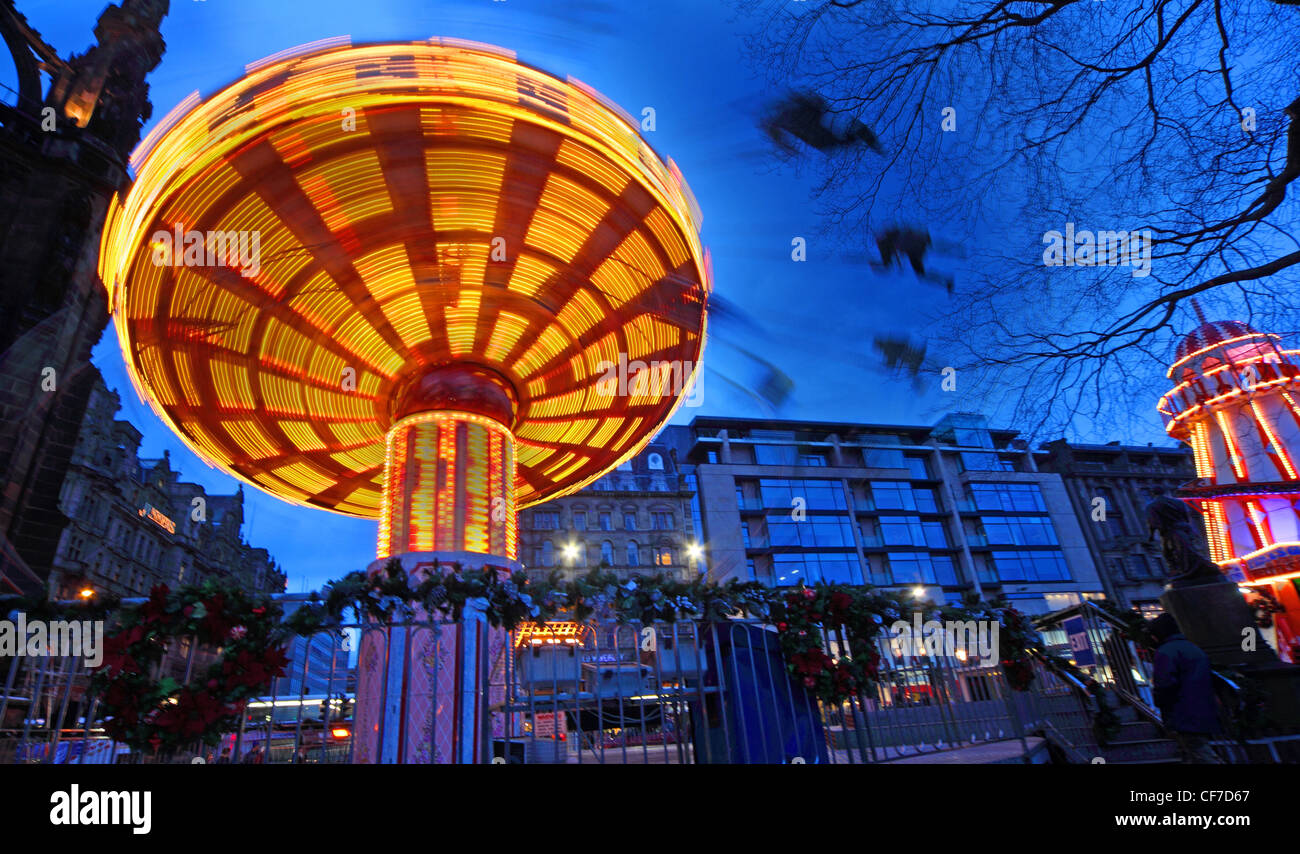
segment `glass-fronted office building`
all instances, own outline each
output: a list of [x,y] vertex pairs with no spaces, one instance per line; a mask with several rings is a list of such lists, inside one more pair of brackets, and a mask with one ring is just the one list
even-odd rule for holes
[[877,425],[699,417],[686,426],[667,427],[659,439],[674,448],[695,492],[693,514],[699,518],[708,573],[713,580],[750,579],[777,586],[824,581],[898,588],[901,595],[922,593],[933,601],[959,601],[966,592],[988,599],[1000,595],[1028,612],[1043,612],[1102,595],[1102,587],[1070,500],[1058,474],[1039,472],[1026,444],[1012,431],[990,429],[980,415],[952,414],[934,426]]

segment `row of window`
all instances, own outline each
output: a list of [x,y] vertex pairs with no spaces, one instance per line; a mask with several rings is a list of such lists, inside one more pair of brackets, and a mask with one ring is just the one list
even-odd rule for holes
[[[561,550],[560,558],[563,566],[588,567],[587,544],[579,544],[576,548]],[[544,541],[541,545],[535,548],[533,566],[538,567],[555,567],[557,558],[554,542]],[[653,566],[666,567],[672,566],[674,562],[672,548],[668,546],[649,547],[649,556]],[[642,548],[635,542],[628,542],[625,553],[626,559],[625,567],[641,567]],[[600,542],[600,563],[616,567],[614,547],[610,540]]]
[[1007,517],[982,517],[981,522],[982,531],[988,545],[1013,545],[1034,546],[1059,544],[1054,527],[1048,517],[1022,516],[1009,516]]
[[[559,512],[539,510],[532,513],[532,530],[558,530],[561,524]],[[662,511],[651,511],[650,516],[650,530],[672,530],[674,526],[674,518],[672,512]],[[603,511],[596,514],[595,522],[598,530],[613,531],[613,513]],[[586,511],[572,511],[573,528],[578,531],[588,531],[588,520]],[[631,531],[639,530],[635,512],[625,512],[623,516],[623,529]]]
[[1002,552],[994,551],[991,557],[993,568],[998,578],[1005,582],[1051,582],[1072,580],[1062,552],[1057,551],[1038,551]]
[[[750,446],[732,446],[732,461],[739,464],[776,465],[814,467],[826,467],[832,463],[831,451],[824,447],[792,445],[760,445]],[[906,454],[900,449],[868,448],[860,449],[842,448],[840,455],[844,465],[854,467],[906,469],[914,479],[928,479],[932,477],[926,454]],[[717,451],[709,451],[708,462],[718,463]]]
[[[748,561],[751,579],[767,581],[777,586],[820,583],[863,584],[861,567],[855,554],[840,552],[804,552],[771,555],[773,574],[769,579],[759,579],[753,558]],[[872,567],[870,583],[883,586],[896,585],[933,585],[956,586],[961,584],[954,558],[950,555],[921,552],[890,552],[868,564]],[[990,559],[992,574],[980,574],[992,582],[1058,582],[1072,580],[1062,552],[1060,551],[994,552]]]
[[875,509],[889,509],[910,510],[920,512],[939,512],[939,506],[933,489],[926,487],[914,487],[906,482],[873,481],[870,485],[872,499]]
[[1045,512],[1046,508],[1040,489],[1037,484],[997,483],[969,483],[967,488],[970,499],[977,510],[1016,512],[1032,511]]

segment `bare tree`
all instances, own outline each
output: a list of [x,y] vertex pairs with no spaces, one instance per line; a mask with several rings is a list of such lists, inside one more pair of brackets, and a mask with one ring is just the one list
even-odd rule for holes
[[[924,319],[932,356],[956,369],[985,405],[1036,433],[1090,421],[1105,431],[1150,415],[1176,340],[1196,326],[1188,300],[1198,296],[1209,313],[1228,315],[1286,335],[1297,331],[1296,295],[1300,293],[1300,210],[1293,187],[1300,174],[1300,0],[806,0],[736,0],[760,22],[748,45],[775,82],[819,94],[830,112],[871,127],[884,154],[858,146],[805,155],[819,173],[817,194],[829,224],[859,250],[883,224],[905,218],[960,237],[971,256],[950,303]],[[1140,256],[1094,255],[1094,265],[1048,266],[1049,232],[1065,232],[1069,223],[1081,230],[1150,234],[1149,270]]]

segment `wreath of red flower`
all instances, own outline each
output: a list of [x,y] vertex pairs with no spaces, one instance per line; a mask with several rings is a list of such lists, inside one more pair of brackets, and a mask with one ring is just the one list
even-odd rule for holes
[[[773,609],[778,635],[790,674],[825,702],[839,704],[873,685],[879,674],[879,656],[874,643],[885,622],[883,614],[886,604],[877,597],[864,596],[859,588],[819,585],[814,588],[802,588],[786,593]],[[835,659],[823,647],[823,628],[842,644],[841,654]]]
[[[274,677],[283,676],[288,660],[282,648],[281,608],[273,602],[209,583],[171,591],[165,584],[153,587],[147,601],[137,608],[123,610],[118,630],[105,640],[103,661],[92,677],[90,691],[99,697],[98,715],[102,717],[107,734],[135,749],[170,750],[198,741],[214,745],[221,734],[237,727],[248,699],[268,690]],[[218,653],[218,660],[193,682],[183,685],[170,677],[156,678],[155,672],[170,642],[187,638]]]

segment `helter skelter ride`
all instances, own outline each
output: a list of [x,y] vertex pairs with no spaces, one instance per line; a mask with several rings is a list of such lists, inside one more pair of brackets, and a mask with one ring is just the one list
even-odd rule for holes
[[[336,41],[281,54],[249,67],[245,77],[206,99],[191,96],[151,133],[133,158],[136,182],[109,206],[99,264],[127,364],[138,392],[189,447],[212,465],[288,501],[379,521],[376,569],[393,556],[415,575],[440,562],[517,568],[516,509],[577,490],[636,453],[669,418],[698,370],[711,285],[708,258],[699,241],[699,211],[679,171],[645,144],[634,120],[583,83],[561,80],[518,62],[508,50],[438,38],[428,42],[355,46]],[[355,758],[371,762],[483,761],[484,663],[503,639],[468,622],[437,639],[429,629],[367,634],[360,649]],[[621,357],[645,372],[612,389],[608,370]]]

